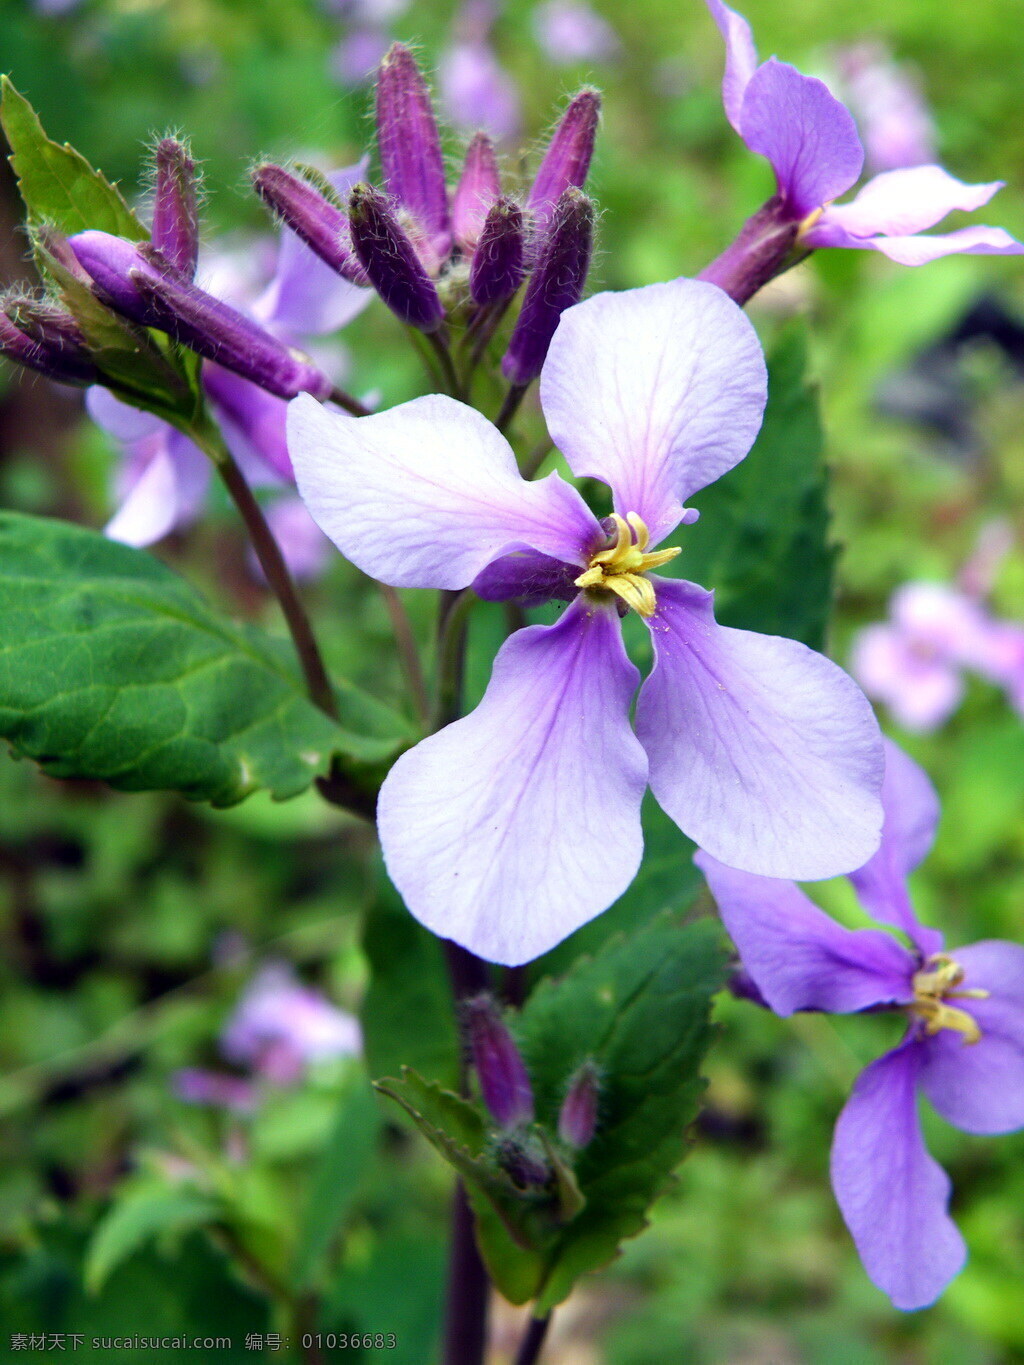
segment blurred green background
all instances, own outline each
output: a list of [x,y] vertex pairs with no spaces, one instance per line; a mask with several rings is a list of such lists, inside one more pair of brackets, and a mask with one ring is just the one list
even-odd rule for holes
[[[347,1078],[343,1067],[273,1097],[253,1122],[186,1107],[171,1091],[174,1070],[215,1060],[217,1033],[256,963],[284,957],[340,1005],[357,1008],[368,975],[358,923],[375,878],[367,831],[309,796],[279,809],[258,798],[225,813],[154,795],[122,796],[89,784],[57,784],[0,755],[0,1115],[0,1322],[3,1331],[234,1333],[273,1331],[264,1298],[229,1266],[225,1246],[194,1230],[159,1236],[90,1295],[80,1285],[83,1251],[121,1182],[183,1162],[222,1161],[255,1222],[291,1207],[298,1175],[321,1155]],[[970,1246],[969,1266],[934,1309],[902,1316],[865,1279],[827,1186],[830,1131],[856,1070],[892,1040],[890,1019],[775,1019],[741,1002],[722,1000],[705,1113],[676,1187],[656,1207],[652,1228],[561,1311],[549,1358],[570,1365],[919,1363],[973,1365],[1024,1360],[1024,1136],[973,1139],[927,1117],[929,1144],[954,1181],[954,1211]],[[757,300],[751,311],[766,344],[793,313],[808,316],[828,438],[834,537],[842,546],[831,654],[844,662],[856,627],[882,618],[890,591],[915,576],[951,580],[992,518],[1008,518],[1017,542],[992,590],[996,613],[1019,616],[1024,589],[1024,386],[1011,357],[983,338],[961,348],[942,375],[954,425],[914,399],[919,361],[983,295],[1024,320],[1024,277],[1015,259],[954,258],[911,271],[864,252],[817,255]],[[159,132],[184,130],[206,170],[206,238],[233,241],[271,230],[244,177],[256,154],[353,162],[370,142],[369,85],[340,85],[331,68],[333,47],[356,27],[355,7],[217,0],[87,0],[63,13],[1,0],[0,64],[35,104],[51,137],[70,141],[134,197],[145,147]],[[504,5],[493,31],[494,50],[520,88],[527,159],[564,96],[588,79],[606,91],[605,114],[591,184],[603,214],[592,287],[622,288],[695,272],[720,250],[770,191],[770,172],[743,148],[721,115],[721,44],[700,0],[643,0],[598,6],[622,43],[615,58],[556,66],[538,43],[529,0]],[[942,163],[966,181],[1004,179],[1008,186],[979,218],[1024,236],[1024,124],[1019,113],[1024,30],[1019,0],[974,0],[969,9],[932,0],[748,0],[759,48],[815,72],[833,70],[840,44],[879,38],[915,70],[934,113]],[[928,739],[893,732],[930,771],[945,805],[937,848],[915,879],[916,905],[956,943],[1021,934],[1024,899],[1024,727],[997,689],[972,681],[963,708]],[[401,1352],[349,1352],[349,1358],[427,1361],[437,1320],[447,1175],[417,1141],[389,1126],[385,1162],[362,1169],[330,1294],[335,1323],[401,1334]],[[79,399],[0,370],[0,503],[103,525],[116,455],[103,434],[81,419]],[[356,574],[336,556],[311,598],[337,671],[398,701],[399,677],[386,662],[387,618]],[[274,619],[226,507],[159,551],[248,616]],[[347,330],[351,389],[399,401],[420,391],[419,368],[378,305]],[[454,6],[416,1],[385,25],[434,65],[452,41]],[[0,236],[5,280],[28,273],[6,182]],[[511,1358],[512,1315],[497,1317],[496,1359]],[[829,907],[843,912],[843,890],[824,888]]]

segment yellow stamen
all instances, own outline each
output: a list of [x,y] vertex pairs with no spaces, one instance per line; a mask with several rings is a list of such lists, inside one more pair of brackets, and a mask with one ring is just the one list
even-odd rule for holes
[[827,206],[823,206],[814,210],[801,221],[798,227],[796,239],[798,243],[817,223],[824,213]]
[[656,609],[656,598],[653,584],[644,576],[647,571],[668,562],[681,552],[681,547],[670,548],[645,554],[650,537],[646,525],[637,513],[631,512],[624,518],[614,512],[611,518],[615,526],[615,544],[594,554],[587,569],[574,581],[579,588],[611,591],[644,618],[652,616]]
[[924,1019],[926,1034],[933,1035],[946,1028],[962,1033],[966,1044],[976,1044],[983,1037],[976,1020],[966,1011],[944,1002],[950,999],[987,999],[990,993],[982,988],[956,989],[965,978],[963,967],[947,954],[939,953],[930,957],[924,967],[912,977],[915,999],[907,1008],[910,1013]]

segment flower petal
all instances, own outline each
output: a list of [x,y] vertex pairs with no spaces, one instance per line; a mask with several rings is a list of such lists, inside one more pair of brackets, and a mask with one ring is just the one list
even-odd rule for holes
[[420,743],[398,760],[382,787],[378,809],[379,831],[388,871],[414,916],[434,932],[455,941],[487,960],[516,966],[542,954],[607,907],[629,886],[643,856],[640,807],[646,780],[646,760],[629,726],[628,708],[639,675],[625,655],[615,608],[596,607],[580,596],[553,627],[533,626],[513,634],[499,652],[486,694],[474,712]]
[[1024,1127],[1024,945],[989,939],[954,951],[953,957],[965,969],[964,989],[982,988],[990,991],[989,999],[955,1001],[976,1019],[983,1035],[977,1044],[967,1044],[959,1033],[947,1029],[923,1041],[922,1087],[936,1110],[952,1124],[970,1133],[988,1134],[1005,1133]]
[[723,105],[729,122],[737,132],[741,132],[740,123],[743,99],[747,86],[757,67],[757,53],[749,23],[739,14],[718,0],[707,0],[709,10],[724,39],[726,50],[726,58],[722,86]]
[[829,877],[862,865],[878,846],[883,813],[878,795],[884,770],[880,737],[871,708],[853,681],[834,664],[796,641],[717,626],[712,611],[712,595],[690,583],[656,578],[657,609],[650,623],[657,664],[641,690],[635,726],[651,762],[651,789],[666,812],[702,848],[730,866],[767,876],[811,880]]
[[286,429],[288,402],[246,379],[208,361],[203,365],[203,385],[212,402],[227,445],[248,476],[255,465],[259,477],[254,481],[264,483],[268,472],[290,483],[294,476],[287,448]]
[[541,375],[541,399],[551,436],[578,476],[595,476],[611,486],[619,513],[637,512],[648,526],[655,545],[683,518],[682,504],[689,495],[717,479],[746,455],[760,426],[766,395],[766,371],[757,335],[741,310],[717,287],[702,282],[683,279],[624,292],[600,294],[563,312]]
[[553,600],[570,601],[579,593],[574,581],[579,575],[578,567],[531,550],[513,552],[491,563],[473,581],[472,586],[477,595],[488,601],[520,600],[524,606],[540,605]]
[[870,1065],[858,1078],[852,1094],[837,1122],[831,1156],[832,1182],[836,1197],[868,1276],[901,1309],[914,1310],[931,1304],[962,1268],[967,1254],[961,1235],[948,1214],[950,1180],[924,1147],[916,1105],[916,1086],[920,1057],[916,1043],[908,1040]]
[[978,225],[943,234],[874,237],[862,239],[835,227],[828,226],[820,231],[816,228],[806,236],[806,244],[814,247],[827,246],[877,250],[898,264],[915,267],[952,254],[993,255],[1024,255],[1024,246],[1001,228]]
[[355,418],[327,411],[305,394],[288,406],[288,442],[299,490],[315,520],[341,551],[363,571],[396,587],[464,588],[494,559],[523,546],[585,566],[591,548],[604,534],[576,491],[555,473],[533,483],[522,480],[510,447],[494,426],[476,411],[443,395],[426,396],[373,416]]
[[806,238],[812,244],[817,233],[833,225],[858,239],[879,235],[904,236],[920,232],[933,226],[954,210],[973,211],[986,204],[1004,184],[1000,181],[974,185],[962,182],[937,165],[924,165],[883,172],[867,182],[851,202],[843,205],[830,205]]
[[894,718],[906,729],[919,732],[929,732],[944,723],[960,703],[964,689],[959,673],[941,658],[924,654],[904,632],[888,624],[881,623],[865,627],[856,638],[850,664],[850,670],[869,696],[885,702]]
[[802,74],[790,65],[772,58],[758,69],[747,86],[740,118],[742,137],[751,150],[765,157],[774,168],[779,190],[793,218],[798,221],[846,191],[858,179],[863,163],[863,151],[851,113],[834,97],[822,81]]
[[906,884],[907,876],[922,860],[933,844],[940,813],[938,797],[925,772],[888,738],[883,738],[885,773],[882,789],[882,803],[885,816],[881,843],[876,853],[863,867],[851,873],[850,878],[864,905],[874,918],[904,930],[925,956],[940,951],[943,941],[941,933],[918,923],[911,905]]
[[888,933],[869,929],[850,930],[835,922],[791,882],[749,874],[726,867],[706,853],[698,852],[694,859],[707,878],[724,923],[740,955],[741,962],[773,1011],[784,1016],[803,1009],[846,1014],[884,1003],[903,1003],[913,999],[911,980],[917,960]]
[[164,429],[142,439],[131,457],[144,459],[144,468],[115,514],[104,528],[104,534],[111,539],[136,547],[147,546],[159,540],[176,528],[190,522],[198,515],[208,487],[211,469],[210,461],[195,445],[180,433],[163,424]]

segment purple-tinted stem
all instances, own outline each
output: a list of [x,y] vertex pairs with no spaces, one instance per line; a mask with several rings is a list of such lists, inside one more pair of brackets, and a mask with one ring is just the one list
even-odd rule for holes
[[529,1325],[519,1347],[515,1360],[514,1365],[533,1365],[539,1360],[541,1351],[551,1322],[551,1314],[541,1318],[531,1317]]
[[696,277],[716,285],[742,306],[768,282],[810,253],[795,251],[799,226],[784,214],[781,200],[776,195],[746,222],[734,242]]
[[473,1215],[462,1182],[458,1181],[453,1195],[452,1216],[452,1234],[448,1270],[448,1292],[445,1316],[443,1365],[484,1365],[486,1345],[490,1281],[476,1245]]

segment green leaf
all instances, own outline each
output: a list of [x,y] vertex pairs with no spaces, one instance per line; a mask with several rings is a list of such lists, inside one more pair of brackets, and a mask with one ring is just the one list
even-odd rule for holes
[[227,806],[262,788],[281,800],[300,793],[329,768],[334,755],[358,777],[408,742],[398,719],[390,738],[361,736],[327,718],[305,697],[290,643],[220,617],[191,586],[152,556],[62,521],[0,512],[0,735],[54,776],[98,778],[124,790],[164,789]]
[[101,230],[133,240],[148,238],[148,232],[129,208],[119,190],[97,171],[69,144],[59,145],[48,138],[29,101],[16,90],[7,77],[1,77],[0,121],[12,150],[11,163],[18,177],[20,191],[31,221],[51,223],[67,235],[90,229]]
[[116,1203],[99,1223],[86,1256],[84,1271],[85,1285],[93,1294],[100,1290],[112,1271],[149,1241],[166,1231],[191,1229],[217,1221],[222,1211],[219,1201],[191,1190],[175,1189],[161,1185],[134,1190]]
[[362,1078],[343,1094],[332,1133],[314,1176],[308,1206],[300,1229],[293,1278],[296,1288],[301,1291],[309,1289],[316,1280],[333,1239],[348,1213],[374,1152],[380,1121],[379,1111],[371,1089]]
[[816,391],[806,380],[806,338],[801,324],[785,329],[769,359],[769,397],[762,428],[750,454],[733,470],[692,500],[701,513],[698,523],[680,531],[681,554],[666,572],[716,589],[716,615],[721,624],[794,638],[821,649],[832,602],[835,548],[828,543],[827,479]]

